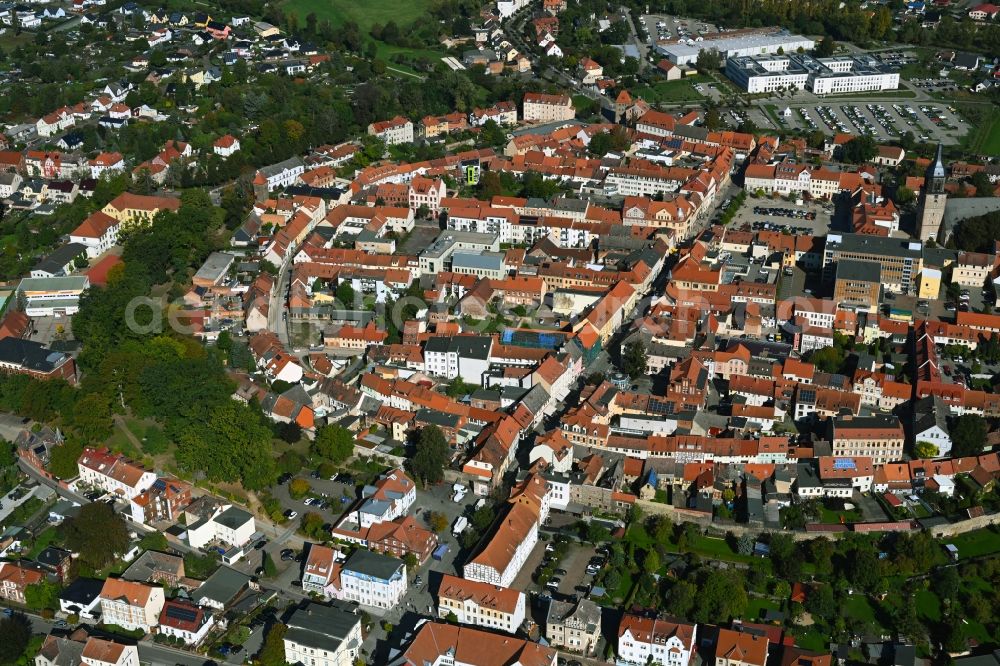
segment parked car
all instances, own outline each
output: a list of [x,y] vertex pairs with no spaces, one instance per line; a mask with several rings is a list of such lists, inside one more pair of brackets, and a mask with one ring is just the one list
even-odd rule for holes
[[298,514],[295,510],[288,509],[283,514],[285,518],[290,520],[296,518]]

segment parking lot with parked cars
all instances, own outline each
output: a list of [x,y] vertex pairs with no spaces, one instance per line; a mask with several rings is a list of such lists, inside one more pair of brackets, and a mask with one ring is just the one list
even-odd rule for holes
[[829,202],[804,201],[802,205],[783,203],[772,203],[766,200],[749,198],[737,212],[730,226],[734,229],[749,231],[776,231],[796,235],[818,235],[828,233],[833,207]]
[[[946,105],[899,100],[878,102],[797,104],[784,106],[780,103],[770,105],[771,114],[765,113],[764,107],[749,110],[750,119],[764,127],[774,127],[781,129],[819,130],[829,133],[845,133],[870,136],[878,141],[889,141],[900,137],[908,131],[918,140],[930,142],[957,143],[968,130],[967,124],[953,108]],[[770,115],[777,116],[777,126]]]
[[720,32],[717,26],[695,19],[689,19],[666,15],[644,15],[639,18],[644,25],[653,45],[658,41],[683,39],[685,40],[702,41],[706,35]]

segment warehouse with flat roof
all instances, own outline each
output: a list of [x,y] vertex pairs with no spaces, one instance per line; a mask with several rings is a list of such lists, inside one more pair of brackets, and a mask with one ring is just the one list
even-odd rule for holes
[[815,41],[805,36],[791,34],[786,31],[771,31],[728,37],[722,36],[717,39],[706,39],[702,41],[689,40],[666,44],[657,44],[656,50],[677,66],[687,66],[694,65],[700,52],[704,50],[717,50],[723,61],[732,57],[769,55],[780,53],[792,53],[800,50],[812,50],[815,46]]

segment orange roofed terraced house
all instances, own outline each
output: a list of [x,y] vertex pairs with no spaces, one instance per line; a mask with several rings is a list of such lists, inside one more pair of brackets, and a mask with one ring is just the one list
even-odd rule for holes
[[519,638],[514,638],[472,628],[434,622],[428,622],[421,627],[412,642],[403,652],[398,663],[402,666],[424,666],[443,663],[468,664],[485,666],[557,666],[557,650]]

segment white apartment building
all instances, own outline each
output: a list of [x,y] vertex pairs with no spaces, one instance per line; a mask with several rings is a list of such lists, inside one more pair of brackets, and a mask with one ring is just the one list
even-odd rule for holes
[[401,468],[397,468],[381,475],[375,483],[364,487],[361,494],[363,499],[362,503],[357,512],[357,520],[360,528],[365,529],[376,523],[389,522],[406,515],[410,507],[414,504],[416,499],[414,482]]
[[129,630],[139,629],[148,632],[159,624],[159,617],[165,602],[164,591],[162,587],[120,579],[108,578],[105,582],[100,595],[102,615],[102,621],[106,624],[114,624]]
[[150,487],[157,479],[156,474],[105,448],[95,449],[89,447],[84,449],[78,462],[79,477],[77,484],[88,485],[125,498],[130,500]]
[[679,623],[627,614],[622,618],[619,628],[618,647],[619,663],[644,665],[652,662],[664,666],[688,666],[696,646],[697,625]]
[[285,662],[292,664],[306,664],[310,666],[353,666],[359,657],[363,639],[361,631],[361,618],[354,608],[344,604],[327,605],[312,603],[294,611],[287,623],[288,629],[284,637]]
[[402,116],[397,116],[389,120],[376,122],[369,124],[367,131],[369,135],[374,136],[382,140],[388,145],[393,145],[413,142],[414,137],[413,130],[413,123],[408,119]]
[[621,196],[645,196],[652,197],[664,193],[678,192],[685,181],[663,170],[626,166],[618,166],[610,169],[605,178],[605,186],[613,186],[615,192]]
[[492,338],[487,336],[436,336],[428,339],[424,349],[425,372],[451,380],[460,377],[465,381],[478,385],[482,385],[482,376],[489,370],[492,345]]
[[339,586],[336,580],[331,581],[335,598],[347,601],[355,601],[364,606],[386,609],[393,608],[399,604],[407,589],[406,567],[402,560],[365,550],[356,550],[339,569]]
[[575,110],[572,103],[572,99],[567,95],[555,95],[529,92],[524,95],[522,117],[524,122],[543,123],[566,121],[575,118]]
[[252,514],[238,507],[229,506],[210,518],[204,518],[187,526],[188,544],[193,548],[201,548],[215,541],[222,542],[234,547],[241,547],[248,543],[255,531],[255,522]]
[[525,619],[525,595],[520,591],[487,583],[465,579],[445,574],[439,589],[438,617],[445,619],[452,613],[456,616],[459,623],[484,627],[512,634],[516,633]]

